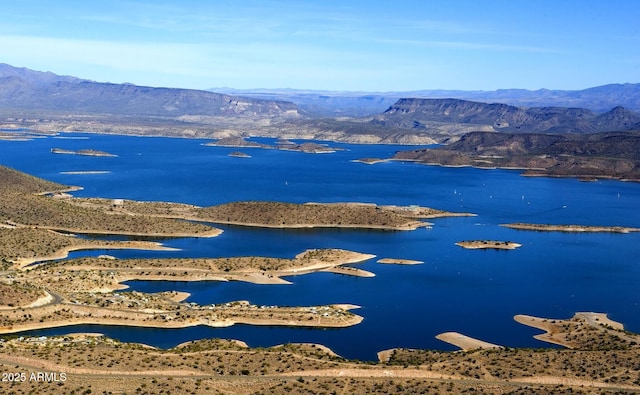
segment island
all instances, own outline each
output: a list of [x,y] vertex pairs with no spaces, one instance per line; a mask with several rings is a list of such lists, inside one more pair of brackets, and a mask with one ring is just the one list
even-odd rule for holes
[[265,144],[250,141],[243,137],[234,136],[230,136],[216,140],[217,141],[209,142],[202,145],[207,146],[234,147],[253,148],[272,148],[272,146]]
[[59,154],[66,154],[75,155],[88,156],[111,157],[116,157],[117,155],[102,151],[98,150],[90,149],[74,150],[70,150],[58,148],[52,148],[50,153]]
[[601,226],[579,225],[560,225],[542,224],[520,223],[512,223],[508,224],[502,224],[499,226],[521,230],[541,231],[572,232],[599,233],[601,232],[606,233],[622,233],[639,232],[640,228],[617,226]]
[[466,249],[490,249],[509,250],[513,250],[517,248],[521,247],[521,244],[509,241],[482,240],[472,240],[470,241],[463,241],[455,243],[457,245]]
[[326,144],[322,144],[311,142],[306,142],[299,144],[286,140],[278,140],[275,145],[260,143],[248,140],[244,137],[236,136],[230,136],[211,142],[202,145],[209,146],[232,147],[252,148],[273,149],[288,151],[293,151],[318,154],[325,153],[333,153],[344,149],[335,147],[330,147]]
[[108,174],[112,173],[110,171],[92,170],[88,170],[86,171],[66,171],[60,172],[60,174],[73,175],[91,175],[104,174]]
[[326,144],[321,144],[310,142],[306,142],[301,144],[289,144],[287,143],[283,144],[279,144],[275,147],[280,150],[291,151],[297,151],[307,153],[321,154],[324,153],[332,153],[343,150],[342,148],[330,147]]
[[387,162],[391,159],[372,158],[362,158],[360,159],[352,160],[352,162],[368,164],[373,164]]
[[245,153],[237,151],[236,151],[229,153],[228,157],[229,156],[231,157],[246,158],[251,158],[251,156]]

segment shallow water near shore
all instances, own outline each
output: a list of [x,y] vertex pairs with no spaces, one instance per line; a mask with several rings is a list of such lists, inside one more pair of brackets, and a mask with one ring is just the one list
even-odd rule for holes
[[[211,337],[234,338],[246,341],[251,346],[267,346],[289,342],[311,342],[325,344],[344,357],[373,360],[377,351],[394,347],[426,348],[448,350],[455,348],[434,338],[440,332],[455,331],[490,342],[513,347],[550,347],[532,338],[538,331],[512,321],[515,313],[566,319],[578,311],[604,312],[633,332],[640,332],[640,262],[640,234],[530,232],[499,227],[500,223],[519,222],[640,227],[640,184],[614,181],[581,182],[575,179],[521,177],[518,171],[428,166],[406,162],[389,162],[369,165],[352,161],[364,157],[388,157],[407,146],[328,144],[345,149],[328,155],[249,148],[204,147],[205,140],[115,136],[74,133],[79,139],[44,138],[26,142],[0,141],[1,164],[57,182],[85,187],[73,196],[82,196],[182,202],[205,206],[240,200],[272,200],[292,202],[370,202],[379,204],[418,205],[479,214],[475,217],[432,219],[433,227],[408,232],[340,229],[306,229],[288,230],[219,226],[225,233],[213,239],[166,239],[161,242],[180,251],[95,250],[73,252],[72,257],[107,254],[119,257],[214,257],[259,255],[291,258],[307,248],[341,248],[378,255],[373,259],[353,266],[376,273],[376,278],[362,278],[326,273],[289,277],[290,285],[259,285],[236,282],[129,282],[130,290],[153,292],[173,289],[192,293],[188,301],[205,304],[244,300],[261,305],[305,305],[347,303],[363,306],[353,312],[364,317],[362,324],[346,329],[317,329],[262,327],[241,325],[225,328],[152,329],[87,325],[30,332],[46,335],[83,331],[101,332],[118,339],[168,347],[190,340]],[[476,239],[513,241],[523,245],[514,251],[464,250],[454,242]],[[51,148],[102,150],[118,157],[90,157],[52,154]],[[425,261],[418,266],[376,264],[378,258],[399,258]],[[234,151],[246,152],[251,158],[228,157]],[[66,174],[64,172],[104,171],[109,173]],[[255,139],[272,143],[273,139]]]

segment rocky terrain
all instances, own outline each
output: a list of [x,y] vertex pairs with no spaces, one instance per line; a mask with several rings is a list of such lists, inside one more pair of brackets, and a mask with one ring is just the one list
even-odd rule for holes
[[640,130],[640,115],[618,106],[605,113],[600,114],[586,109],[559,107],[538,107],[526,108],[497,103],[485,103],[454,99],[417,99],[411,98],[399,100],[382,114],[374,118],[371,122],[394,127],[421,129],[428,129],[439,123],[451,124],[474,125],[476,131],[495,131],[515,133],[588,133],[612,131]]
[[393,159],[402,160],[415,160],[423,163],[450,166],[471,166],[483,168],[511,168],[526,169],[525,175],[567,176],[586,179],[609,178],[640,181],[640,132],[614,133],[603,133],[580,135],[524,134],[490,133],[477,132],[463,135],[458,142],[436,148],[397,152]]
[[297,108],[293,103],[280,101],[247,99],[205,91],[184,89],[148,87],[125,84],[102,83],[65,76],[58,76],[52,73],[44,73],[22,68],[15,68],[5,64],[0,64],[0,106],[4,111],[29,109],[50,112],[86,114],[108,114],[127,115],[139,117],[176,117],[193,115],[210,116],[246,116],[250,117],[297,116]]

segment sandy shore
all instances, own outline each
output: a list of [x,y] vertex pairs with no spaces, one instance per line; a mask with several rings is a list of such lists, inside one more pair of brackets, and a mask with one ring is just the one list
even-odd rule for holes
[[29,270],[38,266],[39,265],[32,265],[37,262],[45,263],[47,261],[58,260],[67,258],[70,252],[84,250],[107,249],[130,249],[147,250],[170,251],[176,251],[176,249],[164,246],[160,243],[155,242],[133,241],[124,241],[117,244],[85,243],[80,245],[67,247],[62,249],[51,255],[26,258],[19,258],[14,261],[14,268],[21,270],[25,269]]
[[473,338],[467,336],[456,332],[448,332],[442,333],[435,337],[440,340],[448,343],[460,348],[464,351],[468,351],[482,348],[485,349],[498,348],[502,348],[502,346],[494,344]]
[[328,272],[338,274],[349,275],[359,277],[375,277],[375,274],[371,272],[356,268],[350,267],[337,266],[331,268],[319,270],[323,272]]
[[[192,327],[201,325],[219,328],[229,327],[238,324],[265,326],[286,326],[301,327],[342,328],[356,325],[363,321],[363,316],[352,314],[335,316],[335,311],[346,310],[339,305],[307,307],[284,308],[291,311],[289,315],[277,317],[263,318],[247,315],[242,315],[243,311],[238,311],[238,315],[221,318],[212,318],[203,315],[190,317],[184,320],[169,320],[160,322],[148,319],[163,312],[121,310],[64,304],[65,305],[46,306],[46,313],[54,313],[63,308],[72,309],[78,316],[57,321],[49,320],[41,322],[18,323],[7,326],[0,326],[0,334],[10,334],[42,329],[66,327],[91,324],[97,325],[176,329]],[[308,316],[311,309],[328,309],[326,315],[313,313],[313,319],[303,318],[293,318],[294,314]],[[32,315],[42,315],[32,309]],[[248,309],[255,311],[255,307]]]
[[607,313],[583,312],[577,312],[574,317],[578,318],[582,318],[591,325],[599,325],[597,324],[608,326],[615,329],[620,330],[624,330],[624,327],[622,323],[614,321],[608,318]]
[[188,298],[192,295],[191,294],[187,292],[181,292],[175,291],[173,292],[174,296],[169,297],[169,299],[177,303],[183,302]]
[[394,347],[393,349],[383,350],[377,353],[378,361],[381,363],[387,363],[390,359],[396,349]]
[[423,261],[415,260],[402,259],[390,258],[382,258],[377,261],[377,263],[386,264],[408,265],[412,265],[421,264],[425,263]]

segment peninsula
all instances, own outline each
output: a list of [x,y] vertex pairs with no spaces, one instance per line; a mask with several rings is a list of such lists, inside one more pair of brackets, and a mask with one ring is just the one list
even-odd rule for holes
[[465,351],[469,351],[479,349],[484,349],[501,348],[502,346],[476,339],[462,334],[457,332],[446,332],[440,334],[436,336],[437,339],[448,343],[458,347]]
[[[543,330],[544,334],[534,335],[536,339],[572,349],[582,349],[586,348],[607,350],[608,349],[626,349],[629,345],[638,346],[640,335],[625,332],[622,324],[609,319],[605,313],[583,312],[578,312],[570,319],[554,319],[542,318],[525,315],[515,315],[514,320],[522,324]],[[596,342],[592,342],[594,338],[600,339]]]
[[[149,294],[134,292],[116,293],[125,281],[134,280],[228,281],[232,280],[268,284],[287,284],[282,276],[300,275],[317,271],[331,271],[349,275],[370,276],[374,274],[344,265],[372,259],[373,255],[335,249],[307,250],[290,259],[262,257],[235,257],[231,258],[120,260],[107,256],[50,262],[66,257],[70,251],[95,248],[114,249],[127,248],[169,250],[159,243],[140,241],[121,241],[79,238],[74,233],[175,237],[211,237],[220,234],[220,230],[196,222],[179,219],[175,213],[198,209],[193,206],[168,203],[127,202],[102,199],[77,201],[60,193],[71,188],[27,175],[5,167],[0,167],[0,221],[0,254],[4,276],[0,282],[0,309],[4,310],[0,324],[0,333],[12,333],[29,330],[86,323],[154,327],[183,327],[196,325],[225,326],[236,324],[342,327],[358,324],[362,318],[347,311],[357,306],[343,305],[296,307],[255,306],[243,301],[215,306],[199,306],[184,302],[184,297],[171,293]],[[139,210],[126,211],[128,205]],[[29,314],[23,314],[24,308],[29,308]]]
[[279,228],[352,228],[394,230],[411,230],[432,225],[420,219],[465,216],[472,216],[475,214],[444,211],[427,207],[380,205],[369,203],[307,203],[301,204],[280,202],[258,201],[235,202],[206,207],[200,207],[184,204],[153,202],[138,202],[126,200],[121,201],[118,207],[113,208],[113,201],[108,199],[88,198],[63,199],[68,204],[89,209],[102,210],[112,209],[117,212],[134,216],[139,215],[166,218],[174,218],[197,221],[255,227]]

